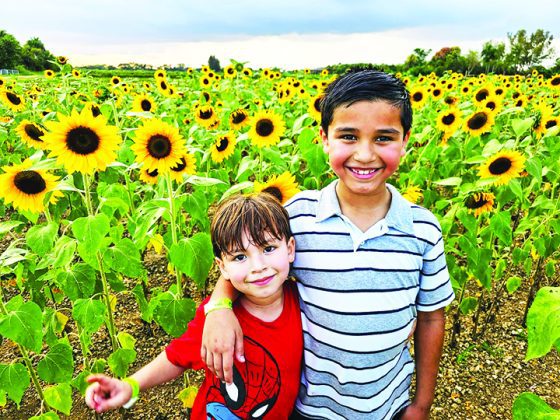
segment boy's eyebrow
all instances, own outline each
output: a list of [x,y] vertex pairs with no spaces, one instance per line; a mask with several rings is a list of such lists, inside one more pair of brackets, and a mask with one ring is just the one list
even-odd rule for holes
[[[393,128],[382,128],[375,131],[378,133],[389,134],[401,134],[400,130]],[[355,128],[351,127],[337,127],[336,129],[335,127],[335,132],[358,132],[359,130]]]

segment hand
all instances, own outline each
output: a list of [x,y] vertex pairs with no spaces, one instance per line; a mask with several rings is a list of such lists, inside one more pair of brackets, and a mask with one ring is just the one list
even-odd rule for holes
[[107,376],[102,374],[95,374],[87,377],[86,381],[92,384],[86,389],[85,400],[87,405],[98,413],[123,406],[129,401],[132,395],[132,387],[127,383]]
[[430,411],[429,407],[422,407],[414,402],[408,406],[403,413],[399,418],[399,420],[428,420]]
[[232,383],[233,379],[233,358],[234,352],[237,360],[241,362],[245,362],[243,345],[243,333],[234,312],[230,309],[222,309],[213,311],[206,316],[202,339],[201,354],[202,361],[205,362],[209,370],[219,379],[228,383]]

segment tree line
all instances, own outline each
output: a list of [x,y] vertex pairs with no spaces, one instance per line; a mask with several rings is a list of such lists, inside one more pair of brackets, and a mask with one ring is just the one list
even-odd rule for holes
[[[555,51],[552,45],[553,36],[550,32],[539,29],[532,33],[522,29],[514,33],[508,33],[507,43],[489,41],[484,43],[480,52],[472,50],[464,54],[458,46],[444,47],[432,55],[432,51],[416,47],[403,64],[392,65],[378,64],[374,66],[389,71],[406,73],[411,75],[426,74],[433,72],[439,75],[450,70],[468,75],[476,75],[482,73],[508,74],[527,73],[534,69],[549,76],[560,72],[560,57],[553,64],[546,67],[542,63],[555,57]],[[38,37],[31,38],[22,47],[16,37],[0,29],[0,68],[13,69],[25,69],[30,71],[55,70],[54,55],[48,51]],[[124,63],[114,66],[101,64],[85,67],[91,69],[150,70],[153,66],[136,63]],[[370,65],[372,64],[340,64],[327,67],[331,72],[340,73],[352,67]],[[220,68],[219,61],[211,54],[209,61],[211,68]],[[186,68],[184,64],[164,66],[171,70],[182,70]]]

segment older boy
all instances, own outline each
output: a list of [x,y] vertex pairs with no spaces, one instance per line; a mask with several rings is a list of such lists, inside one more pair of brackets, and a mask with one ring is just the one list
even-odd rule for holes
[[[245,332],[244,343],[246,361],[233,366],[233,382],[227,386],[208,373],[196,397],[191,416],[193,420],[210,419],[265,418],[286,419],[292,411],[299,387],[302,346],[301,320],[295,283],[286,281],[294,255],[295,243],[290,230],[287,212],[273,196],[263,193],[258,195],[238,196],[229,199],[219,206],[211,226],[212,241],[217,263],[223,276],[241,293],[233,309]],[[201,338],[205,315],[221,307],[222,302],[214,302],[198,308],[194,320],[189,323],[187,331],[179,338],[172,341],[159,356],[132,376],[121,381],[102,375],[91,375],[87,381],[94,383],[86,390],[86,401],[89,406],[99,412],[125,405],[137,396],[138,392],[178,377],[186,368],[201,369],[205,367],[200,357]]]
[[[330,163],[338,179],[320,191],[303,191],[287,203],[292,231],[297,240],[296,257],[292,270],[298,281],[304,338],[304,362],[296,418],[359,419],[427,419],[433,399],[444,334],[444,309],[454,298],[446,266],[440,227],[435,217],[426,209],[409,203],[386,181],[396,170],[408,142],[412,120],[410,101],[406,87],[397,79],[384,73],[369,70],[346,74],[327,87],[322,104],[321,138]],[[202,355],[217,374],[229,380],[229,366],[234,335],[225,333],[224,326],[236,332],[235,321],[225,310],[208,317],[203,339]],[[415,322],[416,394],[411,403],[408,396],[414,365],[407,344],[408,335],[413,331]],[[224,297],[229,293],[226,282],[220,282],[215,295]],[[238,357],[243,351],[237,339],[236,353]]]

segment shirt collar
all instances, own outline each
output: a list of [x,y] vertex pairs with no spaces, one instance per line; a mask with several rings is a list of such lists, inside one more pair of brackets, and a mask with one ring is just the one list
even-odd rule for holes
[[[385,219],[388,226],[405,233],[414,234],[413,223],[413,219],[411,205],[407,200],[403,198],[396,188],[389,184],[385,184],[391,193],[392,198],[390,207]],[[319,223],[333,216],[342,215],[342,213],[336,192],[336,186],[339,181],[335,180],[326,187],[322,189],[318,204],[316,219]]]

